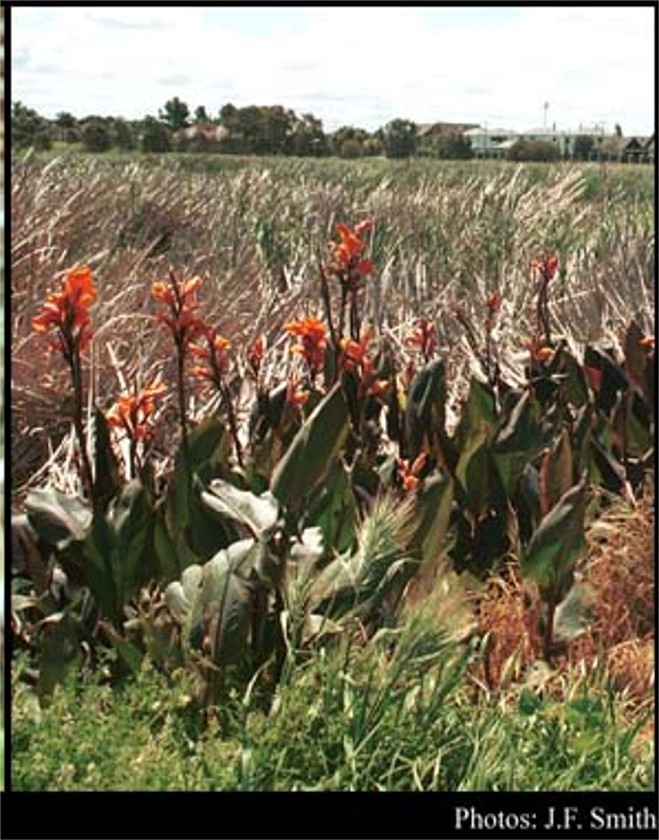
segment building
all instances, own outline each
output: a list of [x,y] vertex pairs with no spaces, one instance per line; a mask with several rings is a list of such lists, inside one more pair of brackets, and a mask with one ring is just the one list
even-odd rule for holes
[[512,144],[518,139],[518,135],[514,131],[501,128],[490,128],[486,126],[480,126],[466,130],[463,135],[469,139],[474,156],[484,158],[503,158]]

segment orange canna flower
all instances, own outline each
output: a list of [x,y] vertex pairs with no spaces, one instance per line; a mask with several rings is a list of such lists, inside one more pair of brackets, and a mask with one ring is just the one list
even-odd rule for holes
[[169,314],[160,313],[158,318],[171,331],[175,341],[182,349],[186,349],[193,339],[205,333],[206,327],[201,320],[195,314],[199,304],[196,298],[196,293],[202,283],[201,278],[196,277],[180,283],[172,270],[169,282],[158,281],[153,283],[151,289],[151,294],[154,299],[168,306]]
[[325,325],[315,317],[310,316],[304,319],[286,324],[284,330],[287,334],[299,338],[300,342],[292,346],[292,352],[303,356],[313,374],[318,373],[324,364],[325,352],[327,344],[327,335]]
[[208,364],[193,366],[190,371],[192,375],[212,382],[219,388],[229,366],[229,358],[227,352],[231,345],[230,341],[217,333],[216,329],[208,326],[204,331],[207,343],[206,347],[191,343],[188,348],[190,355],[203,360]]
[[91,270],[85,265],[68,270],[61,291],[49,294],[44,304],[43,311],[31,321],[34,332],[46,332],[54,328],[58,331],[58,336],[48,345],[51,351],[60,350],[67,359],[71,359],[75,351],[83,352],[89,344],[92,334],[90,324],[89,308],[96,299],[97,291],[94,285]]
[[336,275],[342,283],[353,289],[357,287],[361,279],[374,272],[374,265],[372,261],[361,257],[366,247],[366,243],[360,238],[363,234],[373,229],[374,224],[369,218],[356,225],[353,230],[343,223],[336,225],[340,241],[328,243],[334,261],[326,269],[326,275]]
[[116,403],[106,414],[106,418],[110,426],[122,429],[131,440],[135,441],[148,439],[152,435],[153,429],[149,422],[155,412],[156,404],[156,398],[162,395],[167,389],[166,385],[158,380],[136,393],[119,397]]
[[409,492],[417,490],[422,480],[419,476],[425,467],[427,460],[427,453],[422,452],[414,461],[410,466],[408,459],[396,458],[397,473],[402,483],[405,492]]

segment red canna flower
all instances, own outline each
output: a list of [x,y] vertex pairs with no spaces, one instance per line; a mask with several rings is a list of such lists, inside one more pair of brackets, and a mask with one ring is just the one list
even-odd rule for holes
[[654,350],[655,344],[655,337],[652,335],[647,335],[639,339],[639,345],[643,348],[649,350]]
[[31,321],[34,332],[47,332],[54,328],[58,331],[57,337],[48,345],[51,351],[61,351],[69,363],[76,352],[82,352],[88,347],[92,334],[90,324],[89,308],[96,298],[97,292],[93,282],[91,270],[85,265],[68,270],[61,291],[48,294],[43,311]]
[[286,402],[296,407],[300,407],[306,403],[309,396],[309,392],[301,388],[299,381],[295,379],[288,380],[286,395]]
[[558,257],[555,255],[550,255],[547,251],[539,258],[531,260],[530,266],[532,270],[536,270],[540,272],[545,282],[549,282],[554,276],[558,267]]
[[253,341],[248,350],[247,355],[247,361],[255,378],[258,379],[259,374],[265,351],[265,339],[263,336],[259,336]]
[[414,460],[411,466],[408,459],[397,458],[396,461],[397,474],[401,481],[405,492],[409,492],[417,490],[422,480],[419,476],[426,464],[427,460],[427,453],[423,452]]
[[547,344],[544,336],[534,336],[524,341],[524,346],[530,351],[531,359],[534,364],[543,364],[553,358],[555,351],[551,346]]
[[120,396],[115,404],[106,415],[109,425],[123,430],[132,441],[147,440],[154,430],[150,422],[156,407],[156,398],[162,395],[167,389],[163,382],[155,381],[135,394]]
[[382,395],[389,386],[389,381],[379,378],[376,370],[374,361],[368,353],[368,347],[371,337],[371,331],[366,329],[358,342],[351,339],[342,339],[340,343],[341,354],[340,361],[342,369],[348,372],[354,372],[358,375],[360,382],[360,388],[363,394],[376,397]]
[[415,347],[419,349],[427,361],[438,346],[435,324],[426,317],[422,317],[417,320],[413,330],[406,340],[406,344],[411,347]]
[[373,220],[367,219],[356,225],[353,230],[343,223],[336,225],[340,241],[328,243],[334,261],[325,269],[327,275],[334,275],[349,288],[353,289],[357,288],[362,278],[374,272],[374,265],[371,260],[361,258],[367,244],[360,237],[367,232],[373,230]]
[[307,363],[312,374],[318,373],[324,364],[325,352],[327,344],[327,335],[325,325],[315,317],[311,316],[301,320],[288,323],[284,328],[285,333],[300,339],[299,343],[293,345],[292,352],[302,355]]

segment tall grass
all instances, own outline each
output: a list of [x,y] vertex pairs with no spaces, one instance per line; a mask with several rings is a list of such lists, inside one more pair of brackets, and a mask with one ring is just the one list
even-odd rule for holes
[[[504,298],[496,335],[511,380],[522,356],[521,339],[533,331],[535,287],[528,263],[544,247],[561,255],[561,273],[552,291],[553,328],[574,343],[602,340],[614,342],[633,316],[648,333],[653,328],[655,256],[652,174],[646,169],[559,165],[445,164],[434,161],[411,162],[209,158],[191,156],[138,159],[73,157],[15,159],[12,174],[12,426],[16,480],[21,485],[59,442],[67,429],[60,400],[65,372],[42,356],[44,377],[34,381],[35,354],[42,351],[29,325],[56,276],[76,262],[92,266],[100,290],[94,316],[98,329],[90,372],[92,398],[105,406],[123,382],[138,373],[147,382],[159,369],[170,378],[148,293],[152,281],[162,278],[170,265],[183,274],[204,276],[204,313],[237,347],[263,331],[271,346],[284,348],[280,328],[293,315],[318,308],[318,268],[335,223],[373,216],[376,226],[372,248],[378,274],[367,284],[366,316],[397,343],[402,325],[420,313],[436,319],[441,350],[448,359],[450,380],[458,385],[472,362],[466,338],[452,312],[457,304],[477,323],[483,322],[487,294],[498,288]],[[205,407],[199,399],[191,405],[191,415]]]

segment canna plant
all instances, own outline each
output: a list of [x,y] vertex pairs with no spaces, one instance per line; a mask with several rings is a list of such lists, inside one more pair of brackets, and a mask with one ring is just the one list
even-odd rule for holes
[[[64,668],[58,645],[75,652],[67,661],[77,661],[82,645],[111,644],[123,666],[135,670],[145,654],[163,666],[190,663],[201,677],[203,703],[217,703],[231,686],[257,683],[270,695],[282,672],[312,646],[328,644],[339,634],[368,638],[380,628],[394,623],[409,590],[432,590],[446,565],[484,579],[500,564],[518,562],[523,579],[536,588],[543,605],[543,656],[551,660],[559,642],[573,635],[589,488],[593,483],[633,494],[653,460],[655,347],[634,323],[628,328],[622,360],[610,349],[587,347],[581,360],[550,329],[549,293],[559,260],[547,253],[530,264],[539,275],[536,334],[529,340],[525,377],[513,385],[503,380],[495,334],[503,300],[497,290],[487,296],[483,331],[460,316],[482,375],[473,376],[453,429],[447,426],[449,386],[433,320],[420,316],[398,350],[362,321],[361,302],[364,285],[376,266],[365,256],[371,219],[351,227],[341,224],[319,281],[324,320],[312,315],[283,324],[290,352],[274,386],[267,376],[265,338],[254,339],[242,360],[255,398],[249,413],[234,404],[230,382],[236,361],[229,341],[201,318],[200,278],[182,281],[174,273],[151,288],[163,322],[174,340],[180,445],[167,480],[155,482],[150,443],[166,384],[159,378],[120,397],[107,413],[94,409],[94,459],[86,457],[80,356],[92,338],[88,309],[96,295],[88,270],[72,270],[61,293],[50,297],[34,329],[59,331],[56,343],[71,370],[82,484],[87,498],[71,499],[51,488],[31,493],[26,502],[27,524],[38,547],[27,572],[39,580],[37,591],[16,603],[43,628],[42,684],[50,691]],[[188,416],[189,375],[219,394],[218,410],[195,423]],[[71,585],[57,589],[62,620],[43,621],[44,612],[54,608],[53,581],[62,571]],[[122,475],[114,444],[125,441],[129,455]]]

